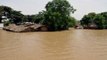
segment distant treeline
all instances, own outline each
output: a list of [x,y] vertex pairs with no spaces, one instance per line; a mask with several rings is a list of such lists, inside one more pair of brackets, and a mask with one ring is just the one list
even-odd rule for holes
[[76,19],[75,18],[70,16],[71,11],[73,14],[76,10],[71,6],[67,0],[55,0],[48,2],[45,7],[46,9],[46,11],[44,11],[44,10],[38,13],[39,14],[29,15],[25,15],[20,12],[22,11],[17,11],[11,8],[12,7],[4,6],[0,6],[0,23],[2,19],[2,16],[6,16],[9,20],[7,23],[7,21],[3,23],[6,25],[13,23],[16,24],[20,24],[26,22],[30,22],[34,23],[41,24],[48,26],[49,30],[54,30],[52,31],[59,30],[64,30],[70,28],[68,27],[72,27],[75,26],[76,22]]

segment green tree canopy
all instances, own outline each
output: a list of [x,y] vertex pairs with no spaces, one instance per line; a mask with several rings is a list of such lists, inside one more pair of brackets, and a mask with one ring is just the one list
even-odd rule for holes
[[99,14],[97,14],[94,19],[95,24],[97,25],[99,29],[104,29],[105,27],[105,20],[104,16],[103,16]]
[[10,7],[4,6],[0,6],[0,24],[2,21],[2,17],[3,15],[8,17],[9,19],[11,14],[12,9]]
[[67,0],[54,0],[50,2],[48,2],[48,3],[45,8],[46,8],[46,12],[44,16],[45,16],[45,19],[43,23],[48,26],[50,30],[57,30],[68,29],[69,27],[69,22],[70,24],[69,20],[71,19],[69,19],[71,11],[73,14],[75,10],[70,4]]
[[11,12],[10,22],[11,21],[13,23],[18,24],[16,23],[21,23],[22,21],[23,16],[25,16],[19,11],[15,11],[15,10]]
[[81,23],[83,26],[87,26],[88,27],[93,24],[97,26],[98,29],[103,29],[107,28],[107,12],[103,12],[101,13],[97,13],[99,14],[93,13],[89,13],[89,14],[84,16],[81,21]]
[[10,22],[13,23],[18,24],[16,23],[22,22],[22,18],[24,15],[20,12],[22,11],[17,11],[11,8],[12,7],[4,6],[0,6],[0,21],[1,23],[1,18],[2,20],[1,16],[6,16],[9,20],[10,18]]
[[94,20],[95,15],[96,17],[96,13],[92,12],[87,15],[84,15],[84,16],[81,21],[81,24],[85,26],[89,26],[91,24],[95,22],[93,22]]

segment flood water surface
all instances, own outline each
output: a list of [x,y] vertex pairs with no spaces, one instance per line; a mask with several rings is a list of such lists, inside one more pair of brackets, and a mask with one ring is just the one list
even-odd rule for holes
[[6,31],[0,30],[0,60],[107,60],[107,31],[105,30],[74,30],[73,28],[73,30],[57,32],[34,32],[22,33],[18,33],[8,32]]

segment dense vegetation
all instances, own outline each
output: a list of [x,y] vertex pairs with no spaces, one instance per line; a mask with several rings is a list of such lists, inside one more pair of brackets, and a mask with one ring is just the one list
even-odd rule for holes
[[94,25],[95,28],[100,29],[106,29],[107,27],[107,12],[104,12],[96,14],[97,13],[92,12],[90,13],[89,14],[84,16],[81,21],[80,21],[83,27],[91,27],[91,25]]
[[19,11],[13,10],[12,8],[5,6],[0,6],[0,19],[1,17],[0,21],[1,23],[2,16],[6,16],[9,20],[8,23],[16,23],[14,24],[21,23],[22,22],[22,18],[25,16]]
[[70,16],[71,11],[73,14],[76,10],[71,6],[67,0],[55,0],[48,2],[45,7],[46,9],[46,11],[39,12],[38,14],[32,15],[24,15],[19,11],[13,10],[12,8],[5,6],[0,6],[0,21],[0,23],[2,18],[1,17],[3,15],[8,16],[6,17],[10,20],[8,22],[4,22],[8,25],[10,23],[21,24],[25,22],[29,22],[41,24],[48,26],[49,30],[55,31],[58,30],[64,30],[70,28],[68,27],[73,27],[75,25],[76,21],[76,19],[75,18]]
[[45,8],[46,8],[46,10],[45,19],[43,24],[47,25],[48,27],[49,25],[49,29],[54,30],[59,30],[68,29],[71,25],[69,24],[71,24],[73,20],[72,21],[72,17],[70,17],[70,12],[74,13],[75,11],[75,9],[71,6],[67,0],[54,0],[50,2],[48,2],[48,3]]

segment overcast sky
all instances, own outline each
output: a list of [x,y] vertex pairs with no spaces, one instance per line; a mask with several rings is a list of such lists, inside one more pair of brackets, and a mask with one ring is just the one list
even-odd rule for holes
[[[107,0],[68,0],[72,6],[76,9],[78,10],[72,15],[70,16],[74,16],[76,19],[80,20],[84,15],[89,13],[90,12],[94,12],[98,13],[102,12],[107,11]],[[46,9],[44,8],[48,1],[52,1],[50,0],[0,0],[0,5],[5,5],[11,7],[16,10],[21,11],[22,11],[23,14],[36,14],[40,11]]]

